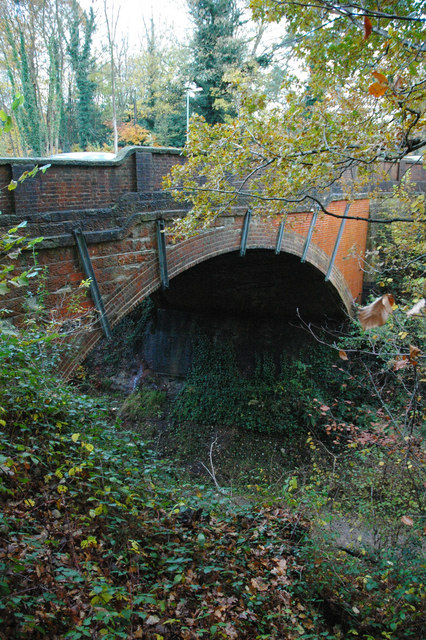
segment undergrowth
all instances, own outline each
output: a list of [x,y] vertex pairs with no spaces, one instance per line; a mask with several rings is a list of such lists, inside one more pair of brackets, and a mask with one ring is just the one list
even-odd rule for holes
[[160,460],[136,432],[122,428],[107,399],[82,395],[59,381],[43,363],[46,352],[42,337],[28,333],[2,334],[0,404],[2,408],[0,454],[2,515],[0,521],[1,639],[143,638],[155,640],[178,638],[304,639],[360,637],[365,639],[418,638],[420,626],[420,580],[410,563],[402,581],[401,564],[381,557],[372,564],[369,557],[354,557],[344,551],[344,559],[314,535],[305,501],[311,486],[302,491],[295,476],[286,480],[277,496],[260,479],[257,490],[242,500],[225,487],[220,492],[202,480],[193,480],[171,460]]

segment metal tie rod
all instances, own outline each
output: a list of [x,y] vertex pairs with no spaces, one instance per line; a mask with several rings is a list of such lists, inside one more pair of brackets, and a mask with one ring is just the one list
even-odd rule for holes
[[103,331],[108,341],[111,340],[112,336],[108,318],[106,314],[104,305],[88,250],[85,236],[81,229],[74,229],[73,234],[75,238],[83,270],[87,278],[90,279],[90,291],[95,307],[99,314],[99,320]]
[[278,231],[277,236],[275,251],[275,255],[279,255],[280,254],[285,225],[287,217],[286,213],[280,223]]
[[241,257],[245,256],[246,252],[247,241],[248,237],[251,218],[251,209],[248,209],[245,215],[243,225],[240,247],[240,255]]
[[317,206],[315,210],[314,210],[310,225],[307,236],[305,242],[301,259],[301,261],[303,264],[306,260],[313,233],[315,225],[317,220],[319,208]]
[[335,243],[325,279],[326,282],[329,281],[334,264],[337,254],[340,242],[342,237],[346,222],[346,218],[348,214],[351,202],[348,202],[346,205],[342,220],[339,229],[337,237]]
[[163,289],[167,289],[169,286],[169,281],[167,260],[166,245],[165,228],[165,224],[163,219],[159,219],[156,221],[157,233],[157,238],[158,252],[161,282]]

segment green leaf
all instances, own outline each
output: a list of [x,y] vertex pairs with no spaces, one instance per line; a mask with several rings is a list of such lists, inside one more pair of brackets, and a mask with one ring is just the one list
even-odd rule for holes
[[11,107],[14,112],[19,106],[23,104],[24,100],[24,99],[23,95],[19,94],[15,97]]
[[5,122],[4,126],[4,130],[6,133],[10,131],[13,125],[13,122],[11,116],[8,115]]

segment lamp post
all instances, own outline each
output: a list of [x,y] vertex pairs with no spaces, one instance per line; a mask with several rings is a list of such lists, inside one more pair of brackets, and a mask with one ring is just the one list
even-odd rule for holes
[[201,87],[197,87],[194,83],[185,87],[186,91],[186,143],[189,144],[189,129],[190,107],[190,97],[194,97],[196,93],[200,93],[203,89]]

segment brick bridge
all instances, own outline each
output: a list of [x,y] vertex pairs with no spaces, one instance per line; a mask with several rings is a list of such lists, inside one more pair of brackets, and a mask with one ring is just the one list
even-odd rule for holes
[[[185,209],[171,200],[161,189],[162,178],[175,163],[185,162],[178,149],[132,147],[125,149],[114,160],[98,162],[63,159],[0,159],[0,190],[1,229],[8,229],[23,220],[27,220],[27,234],[32,237],[42,236],[44,240],[39,246],[38,263],[48,268],[46,306],[60,312],[64,307],[64,298],[90,275],[95,282],[85,304],[88,309],[96,304],[100,320],[76,342],[73,360],[64,364],[64,374],[69,375],[77,364],[82,361],[102,335],[102,328],[106,333],[147,296],[180,274],[207,260],[232,252],[243,255],[252,250],[266,250],[271,254],[290,254],[313,266],[349,313],[354,301],[360,301],[363,288],[362,259],[366,249],[368,224],[348,219],[341,226],[341,220],[327,216],[322,217],[301,209],[284,210],[282,219],[267,221],[249,218],[246,208],[235,208],[231,214],[218,218],[212,228],[192,238],[173,244],[167,236],[167,228],[175,217],[184,215]],[[335,213],[369,218],[370,198],[361,197],[348,205],[336,195],[328,208]],[[47,172],[25,181],[14,191],[8,191],[4,186],[37,163],[40,167],[48,162],[52,165]],[[17,289],[19,296],[8,300],[7,306],[18,316],[22,313],[23,290]],[[415,165],[413,178],[420,181],[424,179],[422,167]]]

